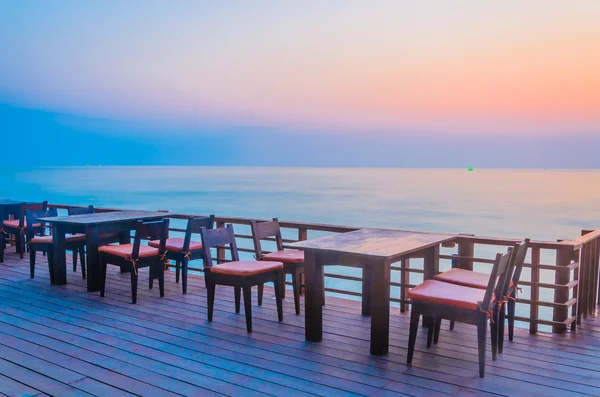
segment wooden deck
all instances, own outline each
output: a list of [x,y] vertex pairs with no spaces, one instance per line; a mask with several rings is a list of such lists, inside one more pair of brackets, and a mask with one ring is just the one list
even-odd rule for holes
[[600,318],[589,318],[575,334],[530,336],[526,330],[518,330],[514,343],[507,342],[504,353],[494,363],[489,352],[485,379],[478,378],[475,327],[457,325],[455,331],[449,332],[445,321],[439,344],[427,350],[425,346],[425,332],[420,332],[412,368],[405,365],[407,345],[409,315],[392,308],[390,352],[386,357],[369,356],[369,319],[360,315],[360,302],[328,297],[324,312],[324,337],[321,343],[304,342],[304,314],[295,317],[290,293],[284,304],[284,323],[278,323],[271,291],[267,289],[263,308],[253,305],[254,333],[246,334],[244,315],[234,313],[232,288],[218,287],[214,323],[206,321],[206,300],[203,279],[198,276],[190,277],[187,296],[183,296],[172,272],[167,272],[166,297],[159,299],[157,285],[151,292],[147,288],[147,269],[142,270],[137,306],[130,303],[129,275],[110,267],[106,298],[87,292],[80,273],[69,272],[67,286],[51,286],[44,257],[39,256],[36,279],[29,279],[28,259],[19,260],[10,247],[0,270],[0,395],[115,396],[227,395],[320,396],[356,395],[371,396],[484,396],[488,395],[521,396],[542,395],[563,397],[587,395],[600,396]]

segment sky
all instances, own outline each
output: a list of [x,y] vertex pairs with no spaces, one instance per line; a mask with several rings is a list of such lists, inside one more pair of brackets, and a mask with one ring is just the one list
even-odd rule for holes
[[[82,163],[135,164],[462,167],[467,165],[490,167],[600,168],[600,18],[600,0],[544,0],[483,2],[474,0],[272,1],[65,1],[0,0],[0,132],[13,141],[27,134],[35,150],[49,146],[62,155],[37,158],[32,162],[51,165],[78,165]],[[30,162],[15,153],[12,162]]]

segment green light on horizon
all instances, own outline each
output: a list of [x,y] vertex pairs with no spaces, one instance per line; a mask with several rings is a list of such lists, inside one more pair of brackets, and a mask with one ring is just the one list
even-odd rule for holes
[[473,171],[473,167],[471,166],[469,166],[468,169],[468,171]]

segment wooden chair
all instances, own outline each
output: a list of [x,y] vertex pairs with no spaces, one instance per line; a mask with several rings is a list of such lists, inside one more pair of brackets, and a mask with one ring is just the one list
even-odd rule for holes
[[5,214],[4,213],[4,209],[0,207],[0,259],[0,263],[4,263],[4,253],[6,241],[5,237],[6,233],[4,230],[3,225],[4,218]]
[[[499,329],[498,350],[499,354],[503,352],[504,332],[504,328],[505,318],[508,318],[509,341],[513,341],[514,328],[515,306],[518,290],[518,285],[529,245],[530,239],[528,238],[522,242],[514,246],[511,269],[514,269],[511,281],[508,288],[507,293],[503,300],[508,310],[508,317],[503,306],[500,312],[500,317],[498,325]],[[488,274],[458,268],[454,268],[448,271],[435,275],[434,279],[441,281],[473,288],[486,289],[489,278]],[[454,320],[450,321],[450,330],[454,329]]]
[[[136,304],[137,298],[138,270],[145,267],[150,267],[149,288],[152,289],[153,285],[152,273],[158,276],[159,283],[160,297],[164,297],[164,263],[165,243],[168,232],[169,220],[165,219],[161,221],[151,222],[146,222],[138,221],[136,228],[135,235],[133,244],[107,245],[99,248],[99,263],[102,269],[103,277],[101,288],[101,296],[104,297],[105,292],[107,264],[117,265],[130,272],[132,295],[132,303]],[[148,240],[159,240],[159,247],[156,248],[141,244],[141,239]]]
[[[3,221],[3,227],[6,233],[15,236],[16,250],[19,254],[21,259],[23,259],[25,250],[26,239],[25,238],[27,226],[25,215],[27,210],[34,211],[45,211],[47,208],[47,201],[40,203],[23,203],[21,204],[17,214],[15,214],[15,219]],[[34,225],[34,228],[38,228],[41,225]]]
[[[69,216],[76,215],[94,214],[95,212],[93,205],[90,205],[86,207],[67,207],[68,214]],[[106,245],[112,243],[116,243],[120,242],[119,233],[105,233],[99,236],[99,245]]]
[[[252,332],[251,287],[268,282],[274,282],[277,309],[279,322],[283,321],[282,297],[283,281],[283,263],[267,261],[241,261],[240,262],[232,224],[229,224],[224,228],[210,230],[203,227],[200,231],[205,260],[205,279],[207,288],[208,304],[208,321],[212,323],[216,285],[234,286],[235,298],[235,312],[240,313],[240,294],[243,289],[247,332]],[[220,264],[213,264],[211,248],[225,245],[229,245],[232,261]]]
[[[271,261],[280,262],[284,265],[283,270],[284,276],[291,273],[296,316],[300,314],[301,276],[304,271],[304,252],[299,250],[284,250],[279,222],[277,218],[273,218],[273,221],[261,222],[251,221],[251,227],[256,259],[260,261]],[[276,242],[277,251],[265,254],[263,253],[260,240],[270,237],[274,237]],[[258,306],[262,305],[264,284],[258,284]],[[281,297],[285,299],[285,283]]]
[[496,297],[502,297],[508,288],[511,272],[510,266],[513,248],[509,248],[505,255],[497,254],[492,271],[488,280],[488,285],[485,290],[458,285],[435,280],[427,280],[407,292],[412,305],[411,310],[410,328],[407,363],[411,363],[413,357],[420,316],[435,320],[429,323],[427,342],[427,347],[430,347],[433,341],[434,328],[438,329],[442,318],[451,319],[477,326],[479,361],[479,376],[484,378],[485,370],[486,338],[487,332],[487,321],[490,317],[492,344],[492,358],[496,360],[497,333],[498,335],[497,324],[498,319]]
[[[48,210],[36,211],[26,210],[27,235],[25,236],[28,243],[30,258],[30,277],[34,278],[35,271],[36,253],[41,252],[48,254],[48,262],[51,279],[53,274],[51,270],[53,265],[52,236],[45,234],[46,226],[37,219],[41,218],[58,216],[56,208]],[[66,236],[65,241],[65,249],[73,251],[73,265],[75,269],[77,258],[76,253],[79,252],[81,260],[82,276],[84,280],[86,278],[85,257],[84,249],[85,245],[85,234],[74,234]]]
[[[215,216],[211,214],[209,217],[197,218],[191,217],[188,220],[185,236],[182,238],[167,238],[165,245],[167,260],[176,260],[176,283],[179,283],[180,273],[180,265],[181,263],[182,281],[182,286],[183,294],[187,294],[188,261],[200,259],[204,260],[204,253],[201,242],[192,240],[193,234],[199,234],[202,227],[209,229],[213,229]],[[149,241],[148,245],[152,247],[159,248],[160,240]]]

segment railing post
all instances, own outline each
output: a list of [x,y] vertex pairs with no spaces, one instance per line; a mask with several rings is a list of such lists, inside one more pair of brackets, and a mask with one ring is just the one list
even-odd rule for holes
[[[217,264],[223,263],[224,262],[220,259],[222,258],[225,258],[226,252],[226,251],[225,247],[218,247],[216,250],[217,260]],[[225,226],[225,222],[219,221],[216,222],[216,227],[219,228],[224,228]]]
[[[408,287],[405,284],[409,284],[410,276],[410,272],[406,271],[410,266],[410,259],[407,258],[401,261],[400,282],[401,283],[400,290],[400,300],[406,300]],[[408,304],[404,302],[400,302],[400,309],[401,313],[405,312],[408,308]]]
[[457,267],[463,269],[473,271],[473,260],[466,258],[460,258],[463,257],[474,257],[474,244],[471,242],[464,239],[458,238],[458,255],[459,257],[457,261]]
[[540,270],[539,266],[540,262],[540,248],[536,247],[532,247],[531,264],[531,274],[530,301],[531,299],[530,308],[530,334],[536,334],[538,330],[539,309],[539,305],[536,303],[539,299],[539,290]]
[[[556,267],[565,267],[569,265],[571,261],[571,255],[572,247],[566,247],[564,248],[557,248],[556,253]],[[569,299],[569,289],[565,288],[561,288],[559,289],[555,289],[554,294],[554,303],[561,304],[567,303]],[[567,285],[570,281],[570,271],[562,270],[557,269],[555,272],[555,284],[560,285]],[[553,321],[558,322],[565,322],[568,317],[568,308],[566,307],[554,307],[553,314]],[[553,325],[552,330],[553,333],[563,333],[566,329],[566,325],[562,324]]]

